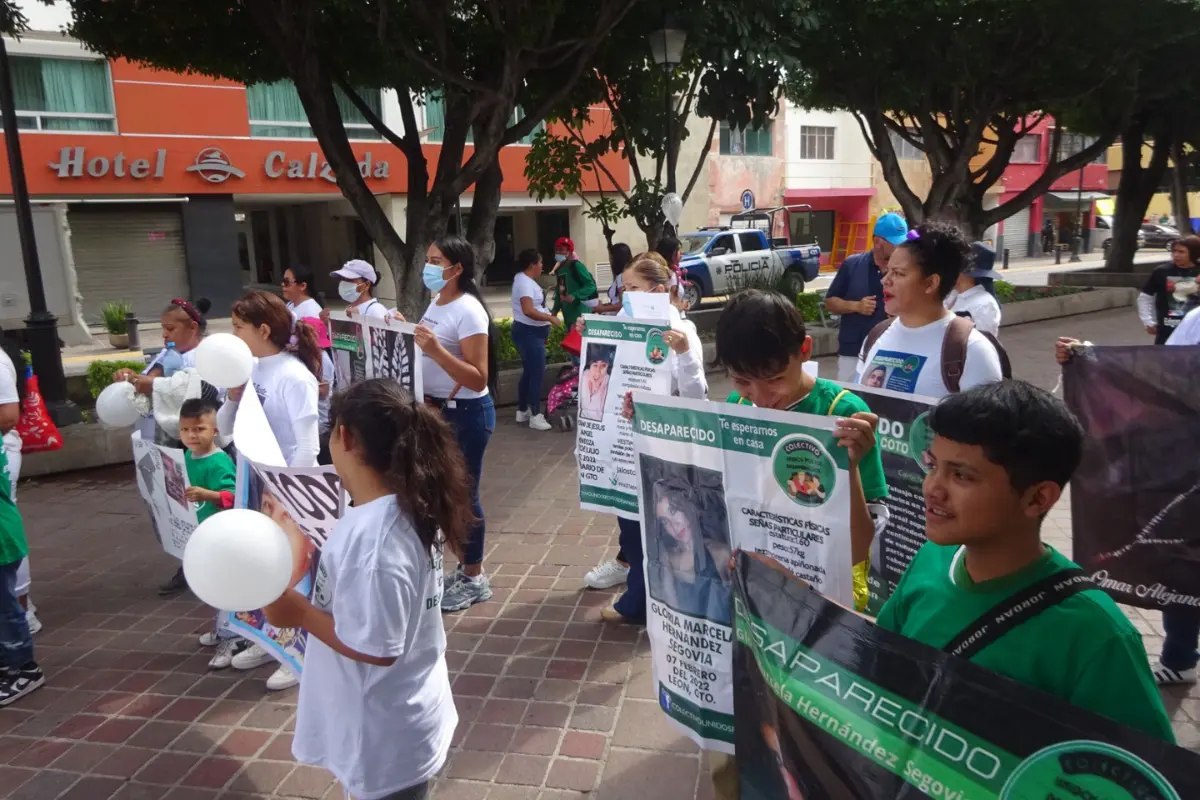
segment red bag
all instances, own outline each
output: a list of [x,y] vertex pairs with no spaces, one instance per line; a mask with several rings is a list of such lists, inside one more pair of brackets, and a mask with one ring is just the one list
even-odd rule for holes
[[46,405],[40,393],[36,376],[29,373],[26,380],[26,394],[23,402],[17,429],[22,439],[22,452],[27,453],[60,450],[63,446],[63,441],[60,433],[50,416]]
[[573,327],[564,337],[561,343],[562,349],[574,356],[579,358],[582,348],[582,336],[576,328]]

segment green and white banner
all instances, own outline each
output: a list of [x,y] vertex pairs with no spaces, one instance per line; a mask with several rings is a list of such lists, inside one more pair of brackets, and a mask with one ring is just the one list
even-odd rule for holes
[[826,599],[771,564],[742,553],[735,578],[736,639],[734,657],[737,763],[741,800],[865,800],[930,797],[946,800],[1189,800],[1200,797],[1200,757],[939,650],[888,631]]
[[660,705],[671,720],[705,748],[732,753],[734,741],[732,649],[732,553],[741,550],[769,555],[836,602],[853,604],[849,519],[850,497],[847,452],[835,444],[833,418],[638,393],[634,398],[634,444],[641,504],[648,606],[647,622],[653,658],[653,675]]
[[622,413],[626,397],[630,392],[643,391],[667,396],[671,389],[671,352],[662,335],[670,329],[668,323],[589,315],[585,319],[578,386],[579,403],[576,454],[580,476],[580,500],[582,509],[612,513],[626,519],[639,519],[638,492],[634,462],[632,426]]

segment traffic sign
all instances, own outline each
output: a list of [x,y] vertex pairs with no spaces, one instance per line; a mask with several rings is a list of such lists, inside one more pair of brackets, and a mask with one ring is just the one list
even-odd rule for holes
[[741,205],[744,211],[749,211],[755,208],[755,196],[751,190],[747,189],[741,195]]

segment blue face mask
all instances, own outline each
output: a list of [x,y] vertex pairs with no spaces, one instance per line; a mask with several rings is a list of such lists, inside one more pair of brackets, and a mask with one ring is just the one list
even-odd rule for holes
[[632,304],[632,299],[628,290],[622,294],[622,305],[624,313],[629,316],[633,317]]
[[566,255],[562,254],[555,254],[555,260],[558,264],[566,261]]
[[444,268],[438,265],[428,263],[424,266],[423,273],[423,281],[426,288],[432,293],[437,294],[444,288],[447,282],[443,276],[444,272]]

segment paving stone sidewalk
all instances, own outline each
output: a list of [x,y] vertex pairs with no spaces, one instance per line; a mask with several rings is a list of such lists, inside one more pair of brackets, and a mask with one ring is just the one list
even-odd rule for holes
[[[0,713],[0,797],[24,800],[203,800],[245,798],[341,798],[327,773],[293,763],[290,753],[296,691],[268,695],[263,688],[270,666],[251,673],[209,672],[195,637],[211,625],[212,613],[190,597],[167,601],[155,597],[155,588],[176,566],[157,549],[134,484],[131,466],[22,484],[19,499],[33,543],[34,595],[47,629],[36,638],[39,658],[48,671],[47,687]],[[441,800],[562,800],[586,797],[607,800],[690,800],[712,796],[704,758],[691,743],[668,728],[654,701],[645,635],[636,628],[604,626],[598,615],[613,593],[582,590],[584,572],[617,549],[613,519],[579,511],[571,436],[517,429],[506,412],[488,453],[484,496],[489,526],[489,562],[496,594],[492,601],[446,619],[454,690],[462,722],[435,796]],[[1004,330],[1016,373],[1051,388],[1058,376],[1048,349],[1059,332],[1107,343],[1144,341],[1132,309]],[[1180,743],[1200,750],[1200,689],[1167,694]],[[1047,539],[1069,552],[1070,521],[1066,502],[1047,520]],[[1162,629],[1156,614],[1129,610],[1153,653],[1161,643]],[[404,747],[404,731],[397,731],[396,747]]]

